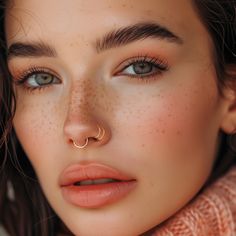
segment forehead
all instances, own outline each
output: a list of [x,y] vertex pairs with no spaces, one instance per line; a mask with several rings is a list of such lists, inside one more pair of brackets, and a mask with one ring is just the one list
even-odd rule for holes
[[192,5],[192,1],[186,0],[144,0],[125,0],[121,1],[113,0],[101,0],[97,1],[91,0],[72,0],[68,1],[64,0],[15,0],[13,4],[7,9],[6,19],[7,37],[11,39],[14,37],[18,38],[27,37],[31,39],[37,39],[43,35],[45,38],[45,32],[50,32],[49,36],[72,37],[74,36],[82,38],[88,35],[94,36],[94,33],[102,34],[109,30],[109,29],[144,21],[154,21],[170,29],[175,32],[183,38],[196,36],[200,33],[205,33],[202,25]]

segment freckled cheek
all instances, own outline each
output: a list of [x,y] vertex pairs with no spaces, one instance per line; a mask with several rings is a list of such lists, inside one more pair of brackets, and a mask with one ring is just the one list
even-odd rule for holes
[[28,103],[18,103],[14,119],[14,127],[18,137],[21,143],[29,157],[39,156],[37,153],[42,153],[42,147],[49,147],[56,142],[56,137],[58,137],[58,132],[57,128],[60,121],[58,118],[58,112],[55,106],[52,102],[48,101],[37,103],[35,102],[30,104]]
[[[159,154],[163,150],[164,153],[174,150],[180,152],[191,152],[194,148],[204,146],[205,138],[210,129],[211,119],[214,111],[213,108],[206,99],[199,100],[199,96],[196,95],[188,96],[188,99],[183,95],[177,93],[167,96],[163,96],[163,100],[148,102],[145,104],[139,104],[139,106],[147,107],[147,103],[149,104],[147,109],[134,119],[127,119],[127,125],[129,132],[129,138],[133,144],[138,146],[146,151],[149,150],[150,154],[157,149]],[[135,111],[131,112],[135,114]]]

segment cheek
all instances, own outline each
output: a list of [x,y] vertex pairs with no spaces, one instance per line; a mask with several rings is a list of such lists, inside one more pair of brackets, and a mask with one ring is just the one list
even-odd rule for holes
[[[42,157],[47,153],[55,153],[55,145],[54,145],[57,141],[58,133],[57,129],[60,121],[58,119],[58,110],[54,103],[49,99],[38,102],[32,101],[34,99],[19,99],[17,105],[15,116],[13,121],[15,130],[18,137],[27,155],[32,163],[34,167],[39,168],[44,164]],[[49,155],[47,155],[48,162],[50,161]]]
[[[185,157],[194,153],[208,155],[212,156],[215,139],[217,135],[219,118],[217,111],[218,103],[218,95],[216,87],[214,83],[199,83],[199,79],[197,84],[192,83],[184,88],[180,85],[170,91],[159,93],[157,97],[147,97],[135,105],[128,107],[129,113],[124,119],[122,125],[126,131],[127,141],[128,146],[135,146],[138,153],[143,153],[143,155],[156,158],[157,155],[160,159],[158,160],[176,157],[176,159]],[[126,121],[126,127],[123,126]],[[142,111],[139,110],[142,106]]]
[[[46,138],[47,137],[49,136],[54,127],[53,122],[54,118],[52,114],[54,109],[53,105],[49,102],[46,104],[35,104],[31,106],[26,106],[23,104],[17,106],[16,114],[14,118],[14,126],[18,134],[21,136],[27,135],[33,138],[31,142],[39,141],[40,143],[41,138],[40,138],[43,134]],[[20,139],[24,141],[24,138]],[[51,112],[49,114],[49,111],[53,111]]]

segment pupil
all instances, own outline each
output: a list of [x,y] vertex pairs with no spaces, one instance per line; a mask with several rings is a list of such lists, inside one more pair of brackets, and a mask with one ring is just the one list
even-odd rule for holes
[[53,78],[52,76],[47,74],[42,74],[43,73],[39,74],[36,74],[35,77],[36,82],[40,85],[44,85],[48,84],[52,82]]
[[148,63],[142,62],[138,62],[134,64],[134,72],[137,74],[141,74],[150,73],[152,70],[152,65]]

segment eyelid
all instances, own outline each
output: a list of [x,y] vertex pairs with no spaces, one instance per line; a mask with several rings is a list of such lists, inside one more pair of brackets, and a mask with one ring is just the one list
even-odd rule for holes
[[143,62],[150,63],[157,66],[158,67],[162,70],[164,71],[169,69],[169,65],[167,61],[156,56],[156,57],[145,55],[139,55],[127,59],[120,63],[115,71],[115,73],[116,75],[120,73],[128,67],[133,64],[137,62]]
[[59,75],[54,71],[50,69],[43,67],[42,67],[33,66],[28,69],[24,70],[21,72],[17,72],[15,77],[14,74],[12,77],[14,82],[18,85],[25,83],[29,77],[35,74],[40,73],[46,73],[50,75],[55,77],[61,81],[62,81]]

